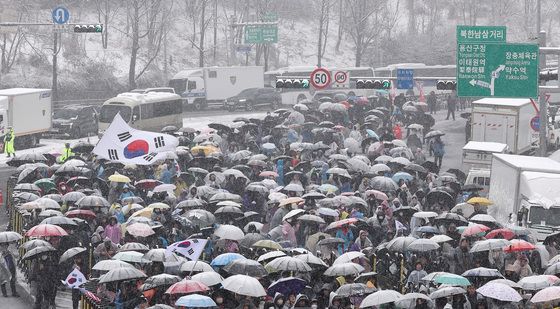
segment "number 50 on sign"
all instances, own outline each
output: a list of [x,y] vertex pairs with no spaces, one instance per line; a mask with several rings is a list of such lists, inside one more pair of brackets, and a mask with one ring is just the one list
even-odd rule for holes
[[317,68],[312,72],[310,77],[310,81],[313,87],[317,89],[323,89],[327,87],[331,84],[331,75],[329,71],[327,69],[323,68]]

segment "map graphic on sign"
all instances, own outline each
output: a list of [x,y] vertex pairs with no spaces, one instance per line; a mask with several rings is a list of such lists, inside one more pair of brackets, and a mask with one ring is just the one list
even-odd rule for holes
[[503,97],[513,97],[536,98],[538,94],[538,75],[539,53],[538,45],[534,44],[482,43],[459,43],[457,47],[457,96],[484,97],[488,96]]

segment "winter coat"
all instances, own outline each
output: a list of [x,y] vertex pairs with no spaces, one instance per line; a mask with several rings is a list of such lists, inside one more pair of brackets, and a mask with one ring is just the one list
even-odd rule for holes
[[440,140],[435,140],[432,145],[433,149],[434,156],[441,156],[441,157],[445,154],[444,143]]

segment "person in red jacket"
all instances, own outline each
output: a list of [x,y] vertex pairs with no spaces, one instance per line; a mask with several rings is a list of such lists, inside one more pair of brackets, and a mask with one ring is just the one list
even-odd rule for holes
[[402,129],[400,125],[401,124],[397,122],[393,127],[393,134],[395,138],[401,140],[402,138]]

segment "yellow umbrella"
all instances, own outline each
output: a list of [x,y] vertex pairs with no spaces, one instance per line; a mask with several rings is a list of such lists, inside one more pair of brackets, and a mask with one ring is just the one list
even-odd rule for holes
[[279,206],[281,207],[285,205],[296,204],[297,204],[301,203],[305,201],[303,198],[297,197],[289,197],[291,198],[287,198],[280,201]]
[[146,208],[139,210],[133,213],[130,217],[138,217],[143,216],[141,217],[151,218],[153,212],[153,208]]
[[116,174],[110,175],[108,179],[113,182],[126,183],[127,183],[131,182],[130,178],[124,175],[122,175],[117,172],[114,173]]
[[486,198],[482,197],[473,197],[467,201],[467,203],[472,204],[477,204],[483,206],[488,206],[493,204],[493,202]]
[[157,203],[153,203],[148,206],[147,208],[154,209],[169,209],[170,207],[170,206],[164,203],[158,202]]
[[264,240],[260,240],[256,242],[251,246],[257,248],[262,248],[274,250],[281,250],[283,249],[281,245],[276,242],[271,240],[266,239]]
[[192,148],[191,149],[191,153],[196,154],[198,154],[201,150],[204,152],[205,156],[207,156],[213,153],[218,152],[219,152],[219,149],[216,147],[210,145],[202,146],[198,145],[200,146],[195,146]]

